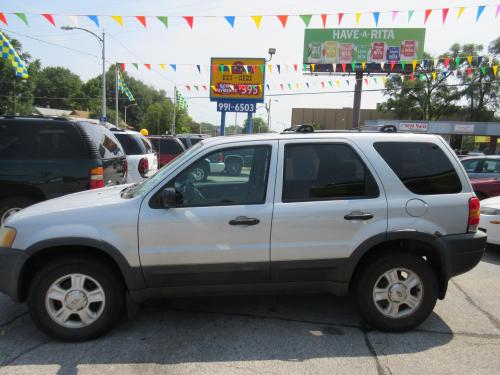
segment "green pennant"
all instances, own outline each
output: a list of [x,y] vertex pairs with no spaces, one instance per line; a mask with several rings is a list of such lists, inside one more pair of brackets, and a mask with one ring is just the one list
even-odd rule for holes
[[292,83],[289,83],[287,84],[289,89],[291,90],[292,89],[291,84]]
[[458,67],[460,64],[460,57],[456,57],[455,62],[456,67]]
[[420,80],[425,80],[425,75],[424,74],[420,74],[419,77]]
[[483,75],[486,75],[486,67],[481,67],[481,71]]
[[353,73],[356,69],[356,64],[354,63],[352,63],[351,66]]
[[132,63],[132,64],[138,71],[138,63]]
[[312,16],[313,15],[300,15],[300,17],[304,23],[307,29],[308,25],[309,26]]
[[220,67],[219,68],[220,72],[224,72],[224,65],[222,64],[218,66]]
[[333,85],[332,81],[329,81],[330,88],[331,87],[333,87]]
[[194,85],[194,88],[197,90],[195,91],[199,91],[199,89],[197,85]]
[[260,66],[261,71],[264,75],[265,71],[265,65],[263,64],[261,65]]
[[401,61],[402,69],[404,72],[406,63],[405,61]]
[[307,70],[307,64],[303,64],[303,71],[306,72]]
[[164,24],[166,28],[167,27],[168,29],[168,17],[166,16],[157,16],[158,20]]
[[414,13],[414,10],[409,10],[408,13],[408,21],[409,23]]
[[26,14],[22,13],[14,13],[17,17],[23,21],[27,26],[29,26]]

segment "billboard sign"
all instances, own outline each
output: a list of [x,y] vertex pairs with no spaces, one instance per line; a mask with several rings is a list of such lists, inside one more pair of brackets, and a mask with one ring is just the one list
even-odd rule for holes
[[400,123],[399,125],[399,129],[400,131],[421,132],[427,132],[428,130],[428,123],[412,122],[408,122],[404,123]]
[[377,28],[373,29],[369,28],[341,28],[339,29],[305,29],[303,63],[308,64],[319,64],[321,69],[322,64],[334,65],[339,64],[350,64],[355,63],[358,67],[363,62],[367,64],[387,62],[393,61],[399,64],[401,61],[410,62],[423,59],[425,32],[425,28],[397,28],[385,29]]
[[210,100],[220,102],[233,102],[246,103],[251,102],[255,103],[264,101],[265,74],[266,62],[264,58],[211,58]]

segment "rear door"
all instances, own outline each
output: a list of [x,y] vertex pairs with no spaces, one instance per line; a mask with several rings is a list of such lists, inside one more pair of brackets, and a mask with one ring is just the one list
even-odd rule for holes
[[279,165],[280,169],[277,179],[271,242],[271,262],[272,278],[281,281],[343,281],[341,275],[343,267],[354,249],[368,238],[386,232],[387,224],[387,203],[383,188],[370,163],[356,145],[346,140],[298,140],[280,141]]
[[106,186],[110,186],[122,184],[126,182],[126,176],[127,172],[126,163],[126,158],[125,153],[120,143],[112,133],[112,132],[103,126],[86,122],[80,122],[83,129],[90,137],[97,150],[97,157],[101,160],[104,173],[104,181]]

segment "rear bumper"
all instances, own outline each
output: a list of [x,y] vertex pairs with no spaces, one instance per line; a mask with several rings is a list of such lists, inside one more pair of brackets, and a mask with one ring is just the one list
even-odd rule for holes
[[0,247],[0,292],[5,294],[12,298],[16,302],[20,302],[19,283],[21,271],[28,257],[25,251],[8,248]]

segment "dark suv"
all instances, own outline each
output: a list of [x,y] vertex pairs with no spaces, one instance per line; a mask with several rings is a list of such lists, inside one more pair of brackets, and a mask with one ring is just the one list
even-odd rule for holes
[[28,118],[0,117],[0,225],[9,216],[19,210],[37,202],[84,190],[120,184],[126,182],[127,166],[125,155],[120,144],[112,133],[103,126],[83,121],[73,121],[61,118]]

